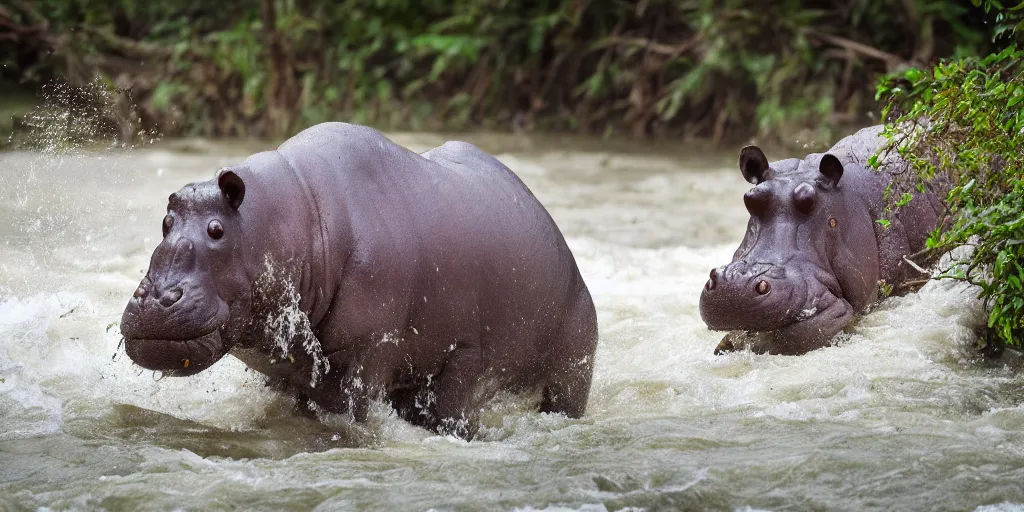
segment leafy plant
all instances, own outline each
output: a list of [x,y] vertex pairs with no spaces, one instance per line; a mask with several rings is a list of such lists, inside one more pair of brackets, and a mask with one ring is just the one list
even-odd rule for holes
[[895,147],[916,171],[900,177],[895,184],[893,198],[905,196],[899,193],[935,180],[949,184],[949,222],[928,240],[929,248],[944,250],[967,246],[971,249],[957,258],[939,277],[962,280],[977,285],[989,309],[988,325],[993,342],[1024,346],[1024,183],[1021,179],[1024,163],[1020,157],[1024,149],[1024,53],[1016,46],[1017,28],[1022,27],[1020,14],[1024,3],[1007,10],[999,1],[987,1],[988,13],[998,13],[995,37],[1006,44],[1005,49],[983,58],[969,57],[942,62],[926,70],[912,69],[885,79],[878,89],[879,98],[887,102],[882,114],[889,120],[886,130]]

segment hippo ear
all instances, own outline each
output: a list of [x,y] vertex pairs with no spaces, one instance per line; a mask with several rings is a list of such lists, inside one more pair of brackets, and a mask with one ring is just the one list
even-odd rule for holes
[[843,174],[844,169],[842,164],[837,157],[831,154],[825,154],[820,161],[819,168],[821,175],[817,180],[830,188],[837,186]]
[[742,174],[745,180],[750,183],[756,185],[767,180],[770,167],[767,159],[761,149],[756,146],[747,146],[741,149],[739,160],[739,166]]
[[218,185],[229,205],[232,209],[237,210],[242,203],[245,193],[245,185],[243,180],[234,172],[230,170],[223,170],[219,173],[218,180]]

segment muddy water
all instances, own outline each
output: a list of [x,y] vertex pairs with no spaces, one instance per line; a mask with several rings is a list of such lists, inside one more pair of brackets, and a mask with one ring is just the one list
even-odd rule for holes
[[[697,157],[678,151],[647,152],[588,145],[575,150],[518,139],[491,146],[546,204],[566,236],[597,303],[601,333],[589,413],[579,420],[530,412],[511,399],[499,400],[487,411],[479,439],[468,443],[410,427],[377,403],[368,425],[352,425],[342,416],[320,422],[292,415],[292,403],[231,357],[192,379],[161,379],[132,365],[119,346],[118,320],[157,243],[167,196],[188,181],[208,179],[218,167],[240,160],[252,147],[166,145],[128,153],[0,154],[0,509],[119,510],[295,509],[300,510],[822,510],[1017,510],[1024,501],[1024,416],[1021,361],[1011,353],[996,361],[978,361],[969,347],[985,316],[970,290],[951,283],[931,283],[915,294],[886,301],[848,330],[838,345],[800,357],[711,354],[721,335],[707,331],[699,318],[698,298],[709,269],[728,260],[743,232],[746,216],[740,197],[746,188],[730,154]],[[442,140],[435,135],[395,135],[396,140],[422,151]]]

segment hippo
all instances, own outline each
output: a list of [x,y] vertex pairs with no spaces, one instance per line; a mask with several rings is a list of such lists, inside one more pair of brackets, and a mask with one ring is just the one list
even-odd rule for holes
[[313,413],[350,413],[355,422],[365,422],[371,400],[388,401],[402,418],[439,433],[471,439],[477,431],[480,408],[500,390],[526,395],[543,412],[562,413],[574,419],[585,414],[598,335],[595,307],[572,254],[555,222],[526,185],[508,167],[470,143],[450,142],[421,154],[399,146],[372,128],[342,123],[326,123],[307,128],[273,150],[256,153],[241,163],[218,170],[212,180],[187,185],[170,196],[162,227],[163,239],[154,250],[148,271],[126,306],[120,325],[126,352],[136,365],[170,376],[189,376],[205,370],[228,353],[293,393]]
[[887,210],[886,190],[896,173],[907,171],[907,163],[894,154],[886,155],[877,171],[871,168],[867,160],[887,143],[880,126],[865,128],[839,141],[824,154],[810,154],[803,159],[792,158],[770,163],[760,148],[750,145],[740,150],[739,165],[742,176],[754,186],[742,198],[750,216],[746,233],[729,264],[712,270],[700,296],[700,316],[711,330],[730,331],[715,350],[716,354],[744,348],[760,353],[799,355],[828,345],[836,334],[885,294],[906,292],[906,284],[921,281],[923,270],[907,258],[924,250],[929,234],[939,227],[945,211],[943,186],[937,180],[913,192],[910,203]]

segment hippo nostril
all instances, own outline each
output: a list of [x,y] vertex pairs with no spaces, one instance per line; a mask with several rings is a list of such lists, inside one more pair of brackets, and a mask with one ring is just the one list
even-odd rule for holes
[[144,286],[140,285],[135,291],[133,295],[134,297],[139,298],[146,296],[148,292],[146,288]]
[[758,294],[765,295],[771,292],[771,287],[770,283],[764,280],[762,280],[757,283],[756,288],[755,288]]
[[160,304],[165,307],[169,307],[179,301],[182,296],[183,292],[180,288],[174,288],[164,293],[160,298]]
[[717,269],[711,269],[709,279],[705,286],[708,291],[712,290],[716,287],[717,283],[718,272]]

